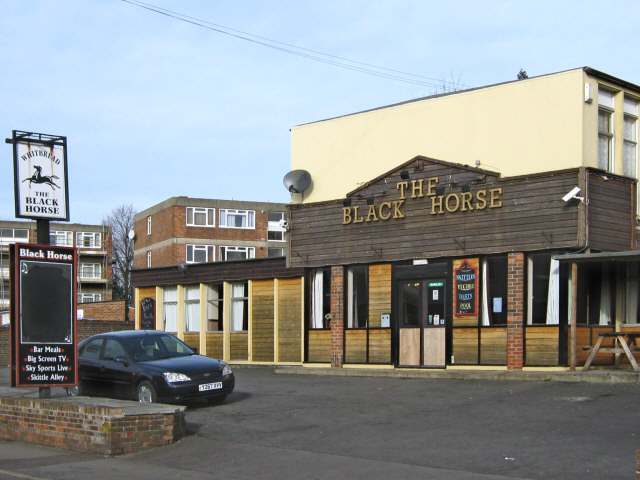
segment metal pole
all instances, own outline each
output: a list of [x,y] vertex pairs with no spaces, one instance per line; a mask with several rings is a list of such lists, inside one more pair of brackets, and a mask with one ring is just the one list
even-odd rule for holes
[[577,308],[577,263],[573,262],[571,268],[571,314],[570,337],[570,371],[575,371],[576,365],[576,352]]
[[[50,225],[48,219],[37,219],[37,243],[43,245],[50,245]],[[51,398],[51,387],[39,387],[39,398]]]

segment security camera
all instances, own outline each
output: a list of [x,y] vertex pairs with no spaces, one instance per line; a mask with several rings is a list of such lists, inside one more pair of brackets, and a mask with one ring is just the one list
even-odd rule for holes
[[573,189],[564,196],[562,198],[563,201],[568,202],[573,199],[577,199],[581,201],[583,200],[583,198],[578,196],[581,190],[579,187],[574,187]]
[[281,219],[278,223],[280,227],[286,230],[288,230],[289,226],[289,224],[287,220]]

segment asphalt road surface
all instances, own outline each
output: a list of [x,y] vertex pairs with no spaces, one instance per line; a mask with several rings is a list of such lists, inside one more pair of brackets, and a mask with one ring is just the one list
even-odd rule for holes
[[[130,455],[108,458],[0,440],[0,480],[9,479],[181,479],[332,479],[468,479],[634,479],[636,450],[640,449],[640,384],[621,384],[358,377],[274,374],[270,368],[236,368],[236,391],[221,405],[191,404],[186,413],[188,436],[176,444]],[[8,384],[8,369],[0,369],[0,384]]]

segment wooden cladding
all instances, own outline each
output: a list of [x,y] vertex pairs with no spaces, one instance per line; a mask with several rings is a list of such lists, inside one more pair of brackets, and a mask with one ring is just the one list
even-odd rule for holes
[[301,362],[303,359],[302,347],[303,307],[303,281],[301,277],[294,279],[282,279],[278,281],[278,290],[279,294],[277,298],[278,306],[278,361],[283,362]]
[[[364,186],[349,197],[350,207],[344,206],[342,201],[290,205],[291,225],[289,265],[310,267],[391,261],[419,258],[452,257],[518,251],[547,250],[585,246],[587,231],[595,243],[609,250],[630,248],[634,233],[632,220],[635,212],[633,196],[634,186],[631,180],[581,168],[518,177],[500,178],[481,171],[426,159],[422,171],[410,170],[409,182],[437,178],[444,191],[431,196],[425,194],[435,189],[424,189],[412,199],[412,188],[404,189],[404,200],[396,185],[405,181],[400,178],[401,168]],[[481,190],[500,190],[499,199],[494,200],[494,208],[444,209],[443,213],[433,213],[432,204],[436,198],[462,192],[474,195]],[[375,203],[403,201],[401,214],[383,221],[371,217],[370,221],[344,223],[344,209],[359,206],[362,213],[367,211],[367,198]],[[588,206],[575,201],[566,202],[561,198],[576,185],[587,191]],[[458,183],[448,179],[460,178],[464,174],[470,183]]]
[[588,178],[588,208],[589,242],[592,248],[608,251],[635,249],[635,188],[630,182],[606,176],[589,173]]
[[382,265],[369,265],[369,327],[382,327],[381,315],[390,314],[391,310],[391,284],[392,286],[391,276],[392,268],[390,264]]

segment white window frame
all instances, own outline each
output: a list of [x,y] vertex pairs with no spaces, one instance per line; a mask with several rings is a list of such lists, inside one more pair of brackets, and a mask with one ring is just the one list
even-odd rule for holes
[[231,295],[230,312],[230,332],[242,332],[246,331],[244,328],[244,318],[247,314],[248,304],[248,284],[240,282],[242,283],[232,283],[230,290]]
[[[29,230],[20,228],[12,229],[14,228],[2,228],[0,231],[0,245],[3,246],[16,243],[29,243]],[[25,232],[26,235],[21,235],[17,232]],[[10,236],[5,236],[5,234],[10,232]]]
[[[73,231],[50,231],[50,241],[51,245],[69,247],[73,247]],[[60,237],[62,240],[60,241]]]
[[[177,311],[178,301],[177,286],[163,288],[162,303],[163,301],[162,310],[162,327],[164,331],[173,333],[177,332]],[[169,328],[167,328],[167,320],[171,321],[170,322]]]
[[85,303],[100,302],[103,296],[99,293],[78,293],[78,303]]
[[[209,228],[215,227],[215,208],[197,207],[186,207],[186,226],[204,227]],[[196,220],[198,215],[204,215],[204,223],[197,223]]]
[[[599,88],[598,97],[598,102],[599,106],[598,111],[598,168],[614,173],[615,164],[615,92],[603,88]],[[608,130],[604,130],[600,129],[600,117],[601,113],[608,116]],[[608,146],[607,150],[608,158],[605,159],[601,158],[600,149],[601,142],[607,142]],[[605,169],[605,161],[607,165]]]
[[147,218],[147,235],[151,235],[152,229],[152,218],[153,217],[149,216]]
[[82,279],[102,279],[102,271],[100,263],[89,263],[81,262],[78,267],[78,276]]
[[[219,226],[222,228],[251,229],[255,229],[255,211],[253,210],[219,209]],[[240,217],[243,225],[238,226],[229,222],[230,217],[234,219]]]
[[[268,216],[267,237],[268,241],[281,242],[286,242],[286,230],[283,223],[285,219],[285,212],[269,212]],[[277,215],[281,217],[277,220],[271,220],[271,216],[272,217]],[[271,234],[274,234],[281,238],[270,238]]]
[[255,258],[255,247],[233,246],[221,246],[220,249],[220,256],[219,254],[220,261],[228,261],[227,256],[228,252],[243,252],[247,255],[242,259],[250,259]]
[[147,253],[147,266],[148,268],[152,266],[152,253],[153,252],[149,251]]
[[[638,128],[639,106],[640,102],[636,99],[626,96],[624,97],[623,118],[623,159],[624,169],[623,174],[634,178],[638,178]],[[630,152],[631,158],[627,157]]]
[[[186,247],[186,263],[200,263],[215,262],[215,245],[209,245],[187,244]],[[196,253],[202,253],[204,250],[205,260],[202,262],[195,260]]]
[[194,333],[200,332],[200,289],[199,285],[184,286],[184,322],[185,332]]
[[[76,246],[80,248],[101,248],[101,232],[76,232]],[[89,245],[85,245],[85,239],[88,240]]]

